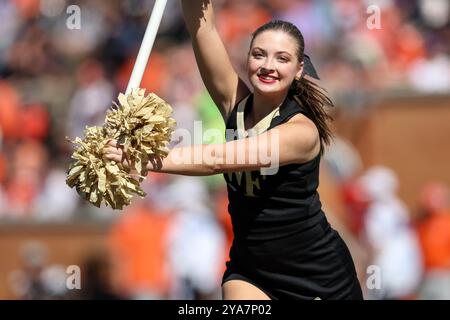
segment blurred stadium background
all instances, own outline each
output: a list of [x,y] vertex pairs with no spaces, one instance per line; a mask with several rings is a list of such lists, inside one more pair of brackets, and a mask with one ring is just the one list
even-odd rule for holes
[[[151,175],[144,184],[149,196],[121,212],[96,208],[81,201],[76,192],[64,184],[72,150],[65,137],[81,136],[85,125],[103,124],[106,110],[126,86],[154,1],[126,0],[67,1],[63,0],[0,0],[0,299],[220,299],[220,282],[232,235],[226,210],[227,202],[222,176],[203,178]],[[218,27],[237,69],[244,74],[250,32],[273,17],[296,22],[305,36],[306,48],[336,105],[333,112],[336,137],[323,162],[320,192],[327,216],[350,246],[366,299],[450,299],[450,22],[450,0],[214,0]],[[203,129],[224,127],[199,77],[188,36],[182,20],[178,1],[170,0],[141,86],[159,95],[173,106],[179,127],[193,130],[195,120],[201,120]],[[72,13],[65,11],[70,4],[80,7],[81,28],[71,30],[66,24]],[[381,10],[381,29],[369,29],[366,22],[374,12],[367,10],[372,4]],[[79,266],[81,289],[68,289],[69,266]]]

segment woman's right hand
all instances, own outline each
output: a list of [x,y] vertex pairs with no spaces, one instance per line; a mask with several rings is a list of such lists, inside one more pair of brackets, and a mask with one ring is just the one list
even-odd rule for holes
[[161,156],[148,155],[148,165],[146,162],[145,166],[147,167],[143,168],[143,172],[137,172],[134,167],[134,163],[132,163],[128,154],[124,151],[122,145],[118,144],[116,140],[110,140],[104,148],[103,151],[103,157],[105,160],[112,161],[119,163],[126,169],[130,171],[130,173],[134,173],[143,175],[147,175],[147,170],[155,171],[159,171],[162,167],[163,160]]
[[107,144],[103,150],[104,158],[110,161],[114,161],[117,163],[121,163],[125,168],[129,169],[131,164],[129,163],[129,159],[128,155],[124,152],[123,147],[118,144],[116,140],[110,140]]

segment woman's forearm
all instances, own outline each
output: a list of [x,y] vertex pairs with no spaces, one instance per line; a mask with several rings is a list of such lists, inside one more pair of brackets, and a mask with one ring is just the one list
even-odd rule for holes
[[[183,175],[202,176],[241,171],[251,171],[278,165],[280,160],[285,161],[289,161],[292,159],[287,159],[279,158],[279,145],[278,135],[275,131],[270,133],[264,133],[258,136],[249,138],[230,141],[222,144],[212,144],[194,145],[182,147],[178,147],[171,149],[167,157],[157,160],[153,159],[147,166],[147,169],[151,171],[169,173]],[[285,152],[288,156],[292,153]],[[289,145],[286,141],[284,144]]]
[[147,164],[147,168],[149,171],[174,174],[193,176],[204,176],[216,174],[215,164],[214,154],[206,155],[207,151],[208,145],[192,145],[194,146],[178,147],[171,149],[166,158],[154,159]]

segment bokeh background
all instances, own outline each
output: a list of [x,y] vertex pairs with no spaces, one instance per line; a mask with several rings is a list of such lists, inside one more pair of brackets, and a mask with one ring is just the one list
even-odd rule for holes
[[[0,299],[220,299],[220,282],[232,237],[223,176],[200,178],[151,174],[143,185],[149,196],[120,212],[104,208],[98,209],[81,200],[75,191],[64,185],[72,148],[65,138],[81,137],[85,126],[102,125],[106,111],[126,87],[154,0],[123,0],[69,1],[63,0],[0,0]],[[320,195],[329,220],[350,246],[366,299],[450,299],[450,23],[450,0],[213,0],[216,10],[217,25],[238,73],[245,75],[245,62],[251,31],[272,18],[285,19],[296,24],[304,34],[306,47],[326,88],[336,105],[333,110],[335,139],[322,161]],[[156,93],[172,105],[179,127],[194,131],[194,121],[201,121],[203,129],[223,127],[223,123],[201,81],[181,14],[179,1],[169,1],[141,87]],[[72,13],[66,11],[69,5],[78,5],[81,14],[80,29],[69,29],[66,24]],[[79,266],[81,289],[67,288],[70,266]],[[367,22],[375,12],[371,5],[380,10],[380,29],[368,28]]]

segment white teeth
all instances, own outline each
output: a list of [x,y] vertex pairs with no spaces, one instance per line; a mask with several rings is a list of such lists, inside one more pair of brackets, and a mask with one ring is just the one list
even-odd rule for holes
[[260,77],[265,80],[275,80],[277,79],[273,77],[260,75],[259,77]]

